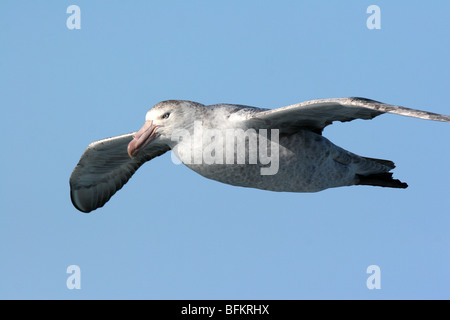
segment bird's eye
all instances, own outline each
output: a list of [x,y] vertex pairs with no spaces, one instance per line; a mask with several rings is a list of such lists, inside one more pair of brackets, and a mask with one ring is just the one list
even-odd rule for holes
[[168,111],[167,113],[163,114],[161,118],[161,119],[165,119],[169,118],[170,114]]

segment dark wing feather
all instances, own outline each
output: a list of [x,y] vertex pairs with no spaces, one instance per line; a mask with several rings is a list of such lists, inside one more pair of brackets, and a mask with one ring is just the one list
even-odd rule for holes
[[406,116],[438,121],[450,122],[450,116],[444,115],[392,105],[387,104],[373,100],[362,98],[335,98],[333,99],[324,99],[312,100],[276,109],[252,114],[246,121],[248,127],[261,128],[277,128],[284,133],[291,133],[301,129],[309,129],[318,133],[321,133],[323,129],[334,121],[350,121],[356,119],[371,119],[383,113],[392,113]]
[[130,158],[127,152],[127,147],[130,141],[132,141],[134,133],[122,135],[97,141],[90,144],[85,151],[70,177],[71,199],[74,206],[79,210],[86,213],[103,206],[130,178],[134,173],[143,163],[163,154],[170,149],[167,145],[155,144],[150,144],[134,158]]

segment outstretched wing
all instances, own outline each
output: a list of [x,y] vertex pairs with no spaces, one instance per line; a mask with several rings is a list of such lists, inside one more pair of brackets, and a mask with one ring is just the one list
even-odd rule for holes
[[312,100],[272,110],[254,113],[246,120],[248,127],[258,128],[275,128],[279,129],[284,133],[291,133],[303,128],[309,129],[320,134],[323,129],[334,121],[350,121],[356,119],[371,119],[383,113],[390,113],[430,120],[450,122],[450,116],[444,115],[392,105],[364,98],[341,98]]
[[103,206],[130,178],[134,173],[143,163],[163,154],[170,149],[167,145],[155,144],[150,144],[135,157],[131,159],[127,152],[127,145],[132,141],[134,133],[122,135],[93,142],[86,149],[77,165],[73,171],[70,178],[71,198],[73,205],[79,210],[86,213]]

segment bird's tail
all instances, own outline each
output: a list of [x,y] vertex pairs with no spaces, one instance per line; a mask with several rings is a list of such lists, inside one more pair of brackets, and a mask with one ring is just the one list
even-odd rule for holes
[[400,188],[404,189],[408,187],[407,184],[397,179],[393,179],[392,174],[393,173],[387,172],[383,173],[372,174],[364,176],[357,174],[356,176],[357,180],[356,185],[367,185],[385,187],[396,188]]
[[366,172],[362,174],[356,174],[355,185],[367,185],[384,187],[397,188],[406,188],[409,186],[407,184],[399,180],[392,177],[393,173],[387,172],[395,168],[395,163],[389,160],[377,159],[373,158],[361,157],[366,161],[371,162],[378,170],[372,173]]
[[395,168],[395,165],[393,161],[381,159],[365,157],[361,157],[364,159],[370,161],[375,162],[382,165],[388,167],[390,171],[391,170]]

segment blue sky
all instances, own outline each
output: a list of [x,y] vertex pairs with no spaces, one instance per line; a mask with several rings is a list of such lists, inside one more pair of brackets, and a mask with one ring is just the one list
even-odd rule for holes
[[[169,153],[146,164],[104,207],[89,214],[80,213],[71,205],[68,179],[86,146],[92,141],[138,130],[143,124],[148,108],[165,99],[187,99],[210,105],[223,102],[275,108],[311,99],[357,96],[450,115],[448,17],[449,1],[134,1],[130,4],[123,1],[0,1],[0,105],[3,113],[0,139],[4,148],[1,164],[3,182],[0,186],[0,299],[325,299],[450,299],[449,124],[390,115],[329,126],[323,134],[336,144],[359,155],[393,160],[398,165],[393,174],[411,186],[405,190],[364,187],[336,188],[313,194],[279,193],[228,186],[202,177],[184,167],[172,164]],[[81,30],[69,30],[66,26],[67,6],[74,4],[81,8]],[[368,30],[366,7],[374,4],[381,8],[381,30]],[[66,267],[77,264],[81,270],[81,290],[68,290]],[[381,270],[381,290],[368,290],[366,267],[377,264]]]

